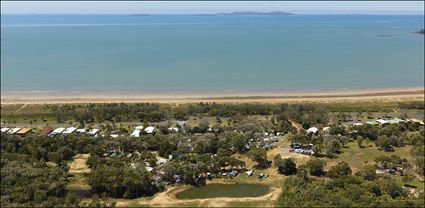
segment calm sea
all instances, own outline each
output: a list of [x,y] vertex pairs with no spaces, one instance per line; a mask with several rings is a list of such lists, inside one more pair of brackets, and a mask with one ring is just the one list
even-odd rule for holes
[[166,91],[181,90],[267,90],[379,88],[415,87],[424,85],[424,36],[414,33],[424,27],[424,16],[406,15],[402,16],[372,15],[361,16],[347,15],[256,16],[220,16],[164,15],[141,16],[129,15],[1,15],[1,91],[90,91],[94,90],[143,91],[162,90]]

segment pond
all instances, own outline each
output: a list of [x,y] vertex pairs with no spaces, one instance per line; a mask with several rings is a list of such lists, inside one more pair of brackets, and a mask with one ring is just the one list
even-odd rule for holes
[[228,197],[234,198],[249,197],[257,197],[265,195],[269,192],[269,186],[252,184],[211,184],[206,186],[198,187],[193,187],[181,192],[176,194],[176,198],[181,199],[202,199],[207,198]]

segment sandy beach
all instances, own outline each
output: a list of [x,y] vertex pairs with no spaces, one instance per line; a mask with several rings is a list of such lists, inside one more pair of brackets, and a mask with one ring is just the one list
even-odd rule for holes
[[353,102],[394,101],[411,101],[413,100],[424,101],[424,87],[415,87],[413,88],[360,89],[352,90],[321,90],[299,91],[236,91],[227,91],[215,92],[211,91],[205,92],[199,91],[187,92],[183,91],[167,92],[2,92],[1,97],[1,104],[32,104],[55,103],[125,103],[147,102],[156,103],[187,103],[206,102],[229,103],[245,103],[249,102],[266,103],[293,102]]

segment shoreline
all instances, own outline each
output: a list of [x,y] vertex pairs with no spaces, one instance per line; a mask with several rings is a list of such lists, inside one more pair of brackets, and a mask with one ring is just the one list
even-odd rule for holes
[[217,91],[146,91],[142,92],[130,91],[64,91],[35,91],[31,92],[19,91],[1,91],[1,104],[42,104],[65,103],[135,103],[139,102],[162,103],[168,103],[172,102],[183,103],[211,102],[228,103],[245,103],[249,102],[266,103],[293,102],[318,102],[359,101],[369,102],[370,101],[397,101],[424,100],[424,87],[408,87],[404,88],[386,88],[364,89],[332,89],[310,90],[239,90]]

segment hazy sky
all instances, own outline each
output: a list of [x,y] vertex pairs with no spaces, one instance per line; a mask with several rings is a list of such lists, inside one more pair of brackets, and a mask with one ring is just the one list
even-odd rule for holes
[[264,1],[258,2],[248,1],[250,2],[234,1],[219,1],[215,2],[209,1],[203,1],[199,2],[191,1],[182,1],[168,2],[164,1],[158,2],[140,1],[136,2],[126,1],[128,2],[119,1],[121,2],[107,1],[103,2],[95,1],[46,1],[42,2],[30,1],[26,2],[22,1],[13,2],[1,1],[1,14],[20,13],[41,13],[45,14],[60,13],[91,13],[95,14],[104,13],[122,13],[126,14],[131,13],[207,13],[237,11],[284,11],[298,13],[366,13],[385,14],[389,13],[396,14],[424,14],[424,1],[390,1],[386,2],[380,1],[356,1],[348,2],[323,1],[319,2],[315,1],[282,2],[270,2]]

